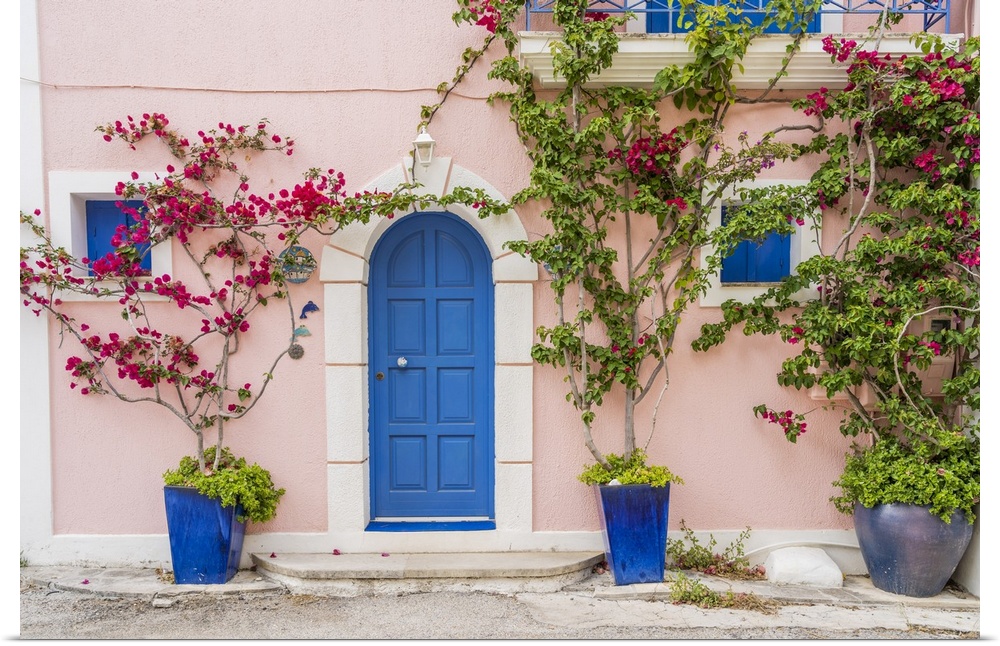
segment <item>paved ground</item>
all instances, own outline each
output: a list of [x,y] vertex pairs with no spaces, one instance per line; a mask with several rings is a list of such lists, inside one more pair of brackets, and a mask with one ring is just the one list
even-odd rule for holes
[[670,603],[662,586],[613,586],[608,574],[598,574],[555,593],[441,592],[357,596],[345,598],[292,594],[246,570],[225,586],[201,586],[191,591],[159,581],[154,571],[57,568],[26,568],[21,572],[20,637],[38,639],[262,639],[266,638],[387,639],[976,639],[980,638],[979,600],[952,589],[928,600],[902,597],[875,590],[865,577],[849,577],[845,588],[835,593],[758,582],[742,584],[706,579],[714,588],[747,591],[778,602],[771,611],[708,609]]

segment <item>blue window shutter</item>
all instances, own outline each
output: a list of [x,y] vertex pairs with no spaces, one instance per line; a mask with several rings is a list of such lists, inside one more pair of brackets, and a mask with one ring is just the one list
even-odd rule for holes
[[[744,241],[739,244],[730,255],[723,259],[720,279],[722,283],[740,283],[749,281],[748,265],[750,254],[750,245],[749,241]],[[722,205],[721,212],[721,221],[724,226],[728,221],[728,208]]]
[[683,33],[676,23],[679,14],[675,12],[679,7],[675,0],[647,0],[647,10],[655,8],[659,9],[665,7],[669,8],[670,12],[647,12],[646,17],[646,33]]
[[759,246],[753,241],[743,244],[752,244],[755,257],[748,265],[749,282],[777,282],[789,274],[790,236],[771,233]]
[[[115,204],[120,200],[86,200],[87,255],[91,262],[102,257],[115,250],[110,242],[119,225],[132,226],[135,222]],[[151,257],[149,253],[145,253],[140,264],[141,268],[146,272],[151,272]],[[142,208],[144,203],[140,200],[122,201],[125,206],[137,209]]]
[[750,241],[744,241],[739,244],[731,255],[727,257],[723,260],[720,280],[723,283],[735,283],[750,282],[749,267],[751,254]]
[[[678,12],[680,8],[676,0],[647,0],[647,10],[654,7],[660,8],[665,5],[670,8],[672,12],[652,13],[646,13],[646,33],[685,33],[690,30],[677,25]],[[760,25],[766,13],[765,11],[751,11],[745,8],[742,16],[749,19],[753,25]],[[813,19],[806,27],[806,33],[820,33],[821,13],[817,12]],[[766,29],[764,33],[783,33],[775,24]],[[698,0],[706,4],[715,4],[716,0]],[[739,0],[727,0],[731,3]]]
[[[749,11],[744,8],[743,16],[750,19],[751,23],[756,26],[761,25],[766,14],[766,11]],[[820,33],[821,11],[814,14],[812,21],[806,25],[805,33]],[[784,33],[784,30],[779,29],[777,25],[773,24],[764,30],[764,33]]]
[[[723,259],[720,280],[722,284],[733,283],[777,282],[790,274],[790,236],[771,233],[763,241],[747,240],[739,243],[731,255]],[[722,206],[722,223],[726,224],[728,217],[727,208]]]

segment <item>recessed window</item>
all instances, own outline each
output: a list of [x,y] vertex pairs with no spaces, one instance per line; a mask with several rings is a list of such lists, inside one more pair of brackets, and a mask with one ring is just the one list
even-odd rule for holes
[[[778,282],[790,273],[791,255],[791,236],[773,232],[761,240],[745,240],[738,245],[731,255],[723,259],[720,278],[722,284],[747,283],[767,283]],[[722,206],[722,221],[724,225],[727,218],[727,206]]]
[[[708,289],[699,301],[702,307],[717,307],[729,299],[748,301],[763,293],[771,286],[792,273],[800,262],[819,253],[820,245],[820,233],[807,225],[800,225],[789,235],[771,234],[761,240],[742,241],[724,261],[721,271],[708,275]],[[759,180],[725,190],[720,201],[708,215],[709,227],[717,227],[722,225],[728,209],[740,205],[739,192],[745,188],[759,188],[778,185],[806,185],[806,180]],[[794,295],[795,300],[804,301],[816,296],[815,288],[806,288]],[[708,270],[708,260],[715,252],[714,246],[708,245],[701,257],[701,268]]]
[[[85,200],[85,212],[87,232],[87,257],[92,262],[115,250],[112,240],[120,226],[130,227],[136,223],[134,217],[124,209],[142,209],[144,205],[143,201],[131,200],[127,201],[113,200]],[[139,247],[140,253],[144,253],[140,265],[143,275],[150,275],[152,267],[152,258],[146,251],[149,247],[148,243]]]
[[[88,258],[92,261],[105,255],[111,248],[111,239],[118,224],[134,224],[114,205],[123,201],[114,191],[119,182],[133,181],[131,174],[126,172],[50,171],[49,176],[49,222],[53,244],[64,248],[76,258]],[[144,260],[142,267],[150,275],[172,274],[172,250],[170,244],[161,244],[152,248]],[[139,172],[137,182],[153,182],[159,179],[157,174],[150,172]],[[62,296],[63,300],[87,300],[91,298],[67,292]],[[104,225],[106,233],[98,233],[90,224],[106,219]],[[141,206],[142,201],[125,201],[129,204]],[[97,248],[93,247],[94,241],[107,246]],[[111,210],[102,214],[94,214],[98,211]],[[95,203],[105,205],[95,207]]]

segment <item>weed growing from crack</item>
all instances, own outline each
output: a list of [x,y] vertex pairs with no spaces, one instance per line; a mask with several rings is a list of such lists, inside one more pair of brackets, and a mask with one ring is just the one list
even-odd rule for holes
[[667,553],[668,560],[672,561],[674,569],[691,570],[733,579],[762,579],[766,576],[762,565],[750,566],[744,551],[744,543],[749,538],[751,531],[749,527],[720,554],[713,551],[718,543],[710,533],[707,547],[701,545],[691,529],[681,520],[680,526],[685,536],[680,540],[668,540]]
[[675,604],[688,604],[695,605],[701,608],[721,608],[741,610],[751,610],[771,614],[775,613],[780,604],[772,600],[760,597],[752,593],[735,593],[730,590],[721,593],[713,590],[697,579],[685,576],[682,572],[677,572],[675,578],[669,581],[670,585],[670,599]]

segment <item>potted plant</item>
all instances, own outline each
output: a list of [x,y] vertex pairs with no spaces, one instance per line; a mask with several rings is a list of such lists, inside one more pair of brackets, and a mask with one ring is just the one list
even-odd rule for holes
[[[512,197],[513,204],[539,203],[548,229],[530,241],[509,243],[509,248],[543,266],[549,277],[558,322],[538,328],[539,341],[531,350],[534,361],[564,370],[568,400],[580,414],[583,442],[596,461],[580,478],[597,487],[609,561],[618,584],[663,580],[669,486],[682,481],[665,467],[647,465],[646,447],[637,442],[637,428],[652,435],[659,400],[649,420],[636,420],[638,404],[663,395],[669,383],[668,362],[683,315],[707,287],[709,274],[700,267],[698,252],[709,240],[709,215],[732,185],[750,180],[791,153],[791,146],[775,142],[770,133],[755,143],[745,134],[728,139],[723,136],[730,108],[738,101],[757,100],[736,94],[730,79],[751,39],[780,18],[771,15],[757,28],[742,23],[738,7],[685,3],[693,27],[688,42],[695,52],[694,63],[662,69],[652,88],[594,85],[589,82],[610,65],[628,14],[611,15],[590,9],[586,0],[553,3],[552,17],[562,36],[552,44],[555,76],[566,81],[563,89],[541,96],[534,90],[532,74],[513,57],[518,38],[512,27],[521,9],[516,3],[488,0],[460,0],[455,20],[483,25],[489,33],[482,49],[465,51],[456,84],[492,41],[501,40],[510,54],[496,61],[489,76],[508,83],[512,89],[495,94],[493,100],[506,102],[532,165],[529,186]],[[596,445],[592,428],[597,412],[611,392],[621,393],[619,453],[607,453]],[[669,125],[664,104],[673,103],[678,112]],[[431,119],[438,107],[425,107],[423,117]],[[614,537],[620,525],[628,536],[620,540]],[[625,546],[647,554],[627,554]],[[813,11],[798,14],[807,22]]]
[[[294,141],[270,132],[268,122],[236,127],[222,123],[190,140],[171,129],[164,114],[150,113],[97,127],[106,141],[122,141],[134,149],[150,138],[166,144],[175,161],[153,180],[141,182],[137,173],[114,189],[124,218],[113,234],[110,251],[97,258],[77,257],[55,244],[37,212],[20,216],[38,238],[35,245],[20,248],[20,280],[23,304],[38,314],[51,314],[63,335],[79,341],[79,354],[67,360],[71,389],[85,396],[109,395],[122,402],[159,405],[176,417],[193,435],[195,453],[164,474],[166,506],[175,579],[178,583],[222,583],[232,577],[238,567],[245,521],[265,522],[273,517],[285,489],[276,486],[267,470],[232,455],[225,445],[229,425],[247,416],[267,391],[277,365],[286,355],[301,356],[295,331],[299,322],[280,254],[310,233],[326,235],[350,222],[376,214],[391,215],[421,199],[404,192],[345,196],[343,174],[310,169],[301,184],[266,195],[251,193],[250,180],[235,163],[263,151],[292,154]],[[153,275],[142,263],[160,245],[166,245],[185,266],[174,266],[174,275]],[[269,318],[287,324],[286,335],[262,337],[255,328]],[[99,303],[119,305],[120,321],[108,324]],[[72,304],[63,300],[68,292],[79,295]]]
[[[980,255],[979,196],[979,40],[971,37],[960,51],[946,51],[935,37],[925,36],[922,57],[896,57],[860,48],[854,41],[825,39],[824,46],[834,59],[849,62],[846,88],[839,92],[819,91],[798,104],[821,121],[822,132],[796,154],[824,156],[808,187],[775,189],[754,195],[759,212],[776,214],[793,196],[812,207],[794,215],[819,227],[819,211],[830,215],[823,234],[837,232],[828,222],[843,223],[828,251],[799,265],[796,274],[751,303],[726,303],[723,323],[705,326],[695,347],[703,350],[721,341],[727,331],[742,324],[746,333],[778,334],[798,351],[783,363],[778,383],[800,389],[818,388],[843,414],[839,432],[858,439],[837,484],[843,492],[832,500],[840,511],[853,515],[860,547],[875,586],[910,596],[936,595],[948,581],[968,545],[980,492],[979,393]],[[804,414],[777,410],[761,404],[754,413],[780,426],[793,443],[808,429]],[[792,295],[809,286],[816,297],[800,304]],[[870,403],[858,398],[860,386],[870,393]]]

